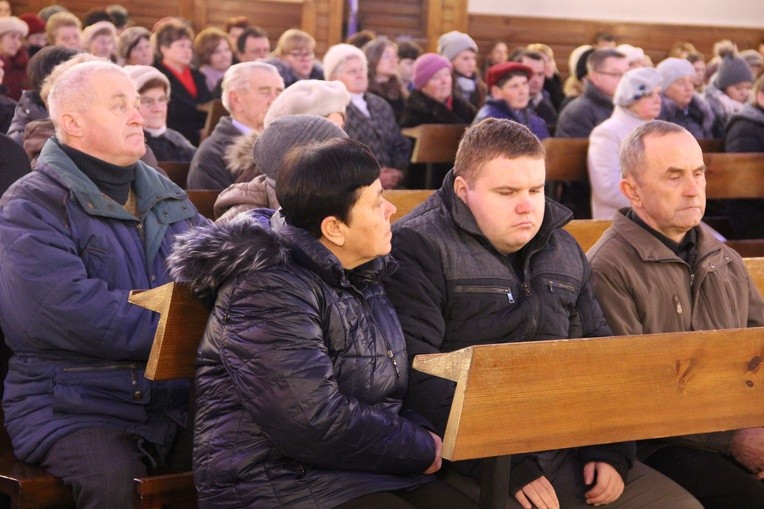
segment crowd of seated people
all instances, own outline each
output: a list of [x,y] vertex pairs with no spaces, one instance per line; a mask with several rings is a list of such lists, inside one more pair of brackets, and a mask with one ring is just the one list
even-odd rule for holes
[[[416,375],[407,395],[409,355],[450,349],[455,330],[479,331],[479,343],[622,334],[615,300],[601,309],[595,297],[619,291],[603,279],[605,242],[589,254],[599,265],[592,290],[587,259],[559,229],[572,218],[616,219],[607,243],[624,230],[649,239],[650,248],[685,271],[711,250],[731,263],[736,283],[748,284],[738,258],[697,229],[706,206],[698,140],[723,139],[727,152],[764,152],[764,75],[761,55],[724,42],[709,61],[689,43],[677,44],[656,66],[643,50],[605,34],[573,50],[565,83],[550,45],[534,41],[512,51],[500,40],[483,56],[471,35],[458,31],[444,33],[427,52],[413,40],[364,31],[318,55],[314,36],[295,27],[276,35],[272,51],[268,34],[241,16],[195,32],[188,21],[170,16],[149,27],[132,26],[124,9],[92,9],[81,19],[60,6],[16,17],[0,3],[0,213],[0,323],[12,353],[4,403],[6,422],[17,456],[63,478],[82,507],[128,507],[131,478],[171,465],[190,469],[183,418],[188,386],[149,382],[142,375],[157,317],[128,307],[125,292],[174,280],[188,281],[213,310],[199,353],[198,402],[193,464],[201,506],[422,507],[476,507],[476,501],[431,475],[439,470],[443,409],[431,407],[431,382]],[[662,445],[654,449],[623,443],[527,455],[513,459],[510,506],[520,508],[611,504],[620,508],[655,507],[761,507],[764,502],[764,430],[739,430],[709,437],[708,455]],[[463,124],[467,133],[454,161],[438,175],[439,192],[391,231],[392,207],[381,190],[416,186],[411,141],[402,130],[425,124]],[[544,153],[540,141],[550,137],[588,139],[588,181],[566,186],[558,203],[544,196]],[[517,312],[492,331],[479,326],[504,312],[488,288],[476,289],[473,302],[449,285],[459,277],[444,259],[470,252],[468,273],[500,283]],[[762,199],[722,202],[735,237],[764,239]],[[764,325],[761,295],[740,289],[739,320],[702,323],[727,327]],[[697,482],[669,463],[684,455],[729,473],[729,480]],[[523,294],[523,288],[555,284],[534,277],[552,267],[576,295]],[[214,222],[197,214],[184,190],[217,190]],[[162,161],[188,163],[184,189],[163,178]],[[664,150],[683,191],[653,173]],[[668,208],[692,200],[694,215],[677,228]],[[527,306],[541,306],[551,321],[530,332]],[[499,211],[529,218],[523,232],[511,232]],[[473,317],[447,311],[458,305],[472,305]],[[219,103],[225,113],[211,125],[205,125]],[[124,468],[110,474],[115,457]]]

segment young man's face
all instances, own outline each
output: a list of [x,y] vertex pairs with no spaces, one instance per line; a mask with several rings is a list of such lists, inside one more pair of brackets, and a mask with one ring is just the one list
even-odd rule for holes
[[467,77],[472,77],[474,74],[477,67],[477,60],[475,52],[471,50],[466,50],[461,52],[452,60],[452,64],[456,72],[461,75]]
[[536,60],[532,58],[524,57],[521,60],[522,63],[530,67],[534,71],[528,82],[531,96],[535,96],[540,93],[543,88],[546,77],[546,65],[544,60]]
[[524,246],[538,233],[544,217],[545,201],[544,197],[545,163],[543,158],[520,157],[513,159],[500,157],[485,163],[483,170],[470,186],[462,177],[456,177],[454,185],[455,193],[463,200],[474,216],[481,231],[498,252],[506,254],[516,252]]

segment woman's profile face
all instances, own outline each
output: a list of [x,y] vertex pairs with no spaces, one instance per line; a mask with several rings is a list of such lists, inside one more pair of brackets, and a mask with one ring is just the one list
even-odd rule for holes
[[343,224],[345,244],[343,248],[349,259],[356,260],[355,266],[361,265],[377,257],[387,255],[391,250],[391,240],[392,236],[390,218],[395,213],[396,207],[382,196],[383,189],[381,182],[378,178],[371,185],[358,189],[358,199],[353,205],[350,211],[347,224]]

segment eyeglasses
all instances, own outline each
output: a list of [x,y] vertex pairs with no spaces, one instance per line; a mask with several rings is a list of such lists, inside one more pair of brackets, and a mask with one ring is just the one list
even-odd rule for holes
[[169,100],[167,96],[161,96],[155,99],[151,98],[141,98],[140,101],[141,106],[147,107],[151,107],[157,104],[162,105],[167,104]]
[[299,59],[310,59],[314,58],[315,54],[313,51],[293,51],[288,53],[288,55],[294,58]]
[[613,77],[620,78],[625,74],[621,72],[610,72],[598,70],[593,71],[596,72],[600,74]]

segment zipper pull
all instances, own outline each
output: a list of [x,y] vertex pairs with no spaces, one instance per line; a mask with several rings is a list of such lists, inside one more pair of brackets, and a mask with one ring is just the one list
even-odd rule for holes
[[692,288],[694,284],[695,275],[696,274],[692,273],[690,275],[690,287]]
[[400,373],[397,362],[392,351],[393,350],[388,349],[387,352],[388,357],[390,358],[394,366],[397,378],[400,378]]
[[523,286],[524,292],[526,296],[530,296],[531,294],[531,290],[530,286],[527,281],[525,282],[523,282]]
[[679,295],[674,295],[673,299],[675,304],[676,312],[677,314],[681,315],[683,312],[680,300],[678,296]]
[[507,295],[508,301],[510,304],[514,304],[515,302],[514,298],[510,289],[507,289]]

